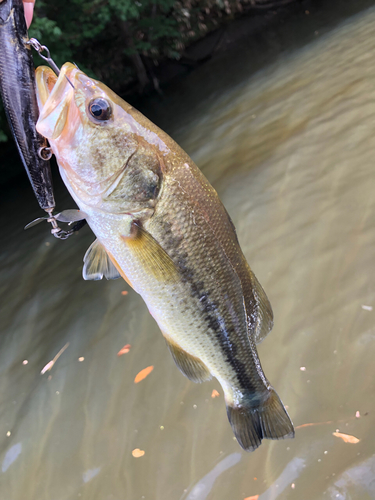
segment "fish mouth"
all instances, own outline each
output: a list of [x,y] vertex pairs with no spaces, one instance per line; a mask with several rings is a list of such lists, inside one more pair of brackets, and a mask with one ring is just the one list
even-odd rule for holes
[[95,81],[89,78],[72,63],[66,63],[62,66],[58,77],[52,69],[46,66],[37,67],[35,75],[37,91],[37,100],[40,114],[36,126],[39,133],[48,139],[60,168],[60,172],[64,177],[64,181],[82,193],[96,196],[106,192],[113,183],[119,182],[118,177],[122,175],[126,165],[121,166],[120,172],[116,172],[108,178],[98,180],[90,171],[88,175],[85,171],[85,161],[81,162],[76,160],[75,149],[79,149],[80,142],[84,136],[84,126],[88,120],[85,113],[87,99],[102,94]]
[[56,75],[53,70],[45,66],[38,67],[36,71],[37,99],[40,115],[36,127],[39,133],[50,140],[56,140],[61,136],[65,128],[68,118],[70,104],[74,98],[74,82],[76,75],[79,70],[71,63],[67,63],[62,66],[59,76]]

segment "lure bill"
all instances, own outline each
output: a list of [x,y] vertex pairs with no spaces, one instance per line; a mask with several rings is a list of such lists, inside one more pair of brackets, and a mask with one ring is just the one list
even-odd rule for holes
[[34,65],[30,46],[27,45],[28,37],[22,0],[0,0],[0,89],[6,115],[23,164],[25,168],[37,199],[41,208],[51,213],[55,205],[52,184],[51,172],[48,157],[42,158],[47,146],[46,139],[37,132],[35,126],[39,115],[36,97]]

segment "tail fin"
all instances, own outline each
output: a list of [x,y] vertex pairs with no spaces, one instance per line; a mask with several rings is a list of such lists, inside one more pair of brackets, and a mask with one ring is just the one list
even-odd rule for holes
[[274,389],[271,389],[269,398],[262,406],[256,407],[252,407],[246,404],[246,395],[244,398],[244,404],[240,406],[233,406],[227,405],[227,415],[233,431],[238,442],[245,451],[253,451],[259,447],[263,438],[272,439],[294,438],[294,429],[293,424],[279,397]]

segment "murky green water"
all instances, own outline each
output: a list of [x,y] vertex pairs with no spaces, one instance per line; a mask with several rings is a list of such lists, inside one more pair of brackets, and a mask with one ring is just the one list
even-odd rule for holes
[[[45,226],[24,233],[21,227],[39,214],[29,191],[6,201],[1,251],[0,424],[0,498],[6,500],[241,500],[259,494],[259,500],[308,499],[375,499],[375,437],[374,433],[375,345],[375,199],[374,140],[375,122],[375,8],[351,18],[305,47],[285,54],[256,74],[220,91],[220,81],[203,112],[194,109],[185,124],[180,116],[173,135],[196,161],[219,193],[235,223],[244,253],[268,294],[275,313],[275,329],[258,349],[264,369],[286,405],[297,428],[295,440],[264,442],[254,454],[245,454],[234,440],[227,418],[220,386],[216,381],[197,385],[186,380],[176,368],[157,327],[140,297],[122,281],[84,282],[81,277],[82,256],[94,238],[87,229],[64,243],[49,237]],[[137,372],[151,365],[155,368],[140,384],[133,383]],[[354,445],[331,434],[337,430],[361,439]],[[67,344],[51,371],[41,375],[42,368]],[[119,358],[116,353],[127,343],[131,350]],[[189,100],[189,79],[180,94]],[[132,449],[145,451],[141,458],[132,457]],[[72,207],[67,198],[58,208]],[[210,397],[214,388],[221,396]]]

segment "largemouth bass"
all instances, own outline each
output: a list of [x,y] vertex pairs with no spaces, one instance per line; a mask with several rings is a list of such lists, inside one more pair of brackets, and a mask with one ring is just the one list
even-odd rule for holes
[[22,0],[0,0],[0,89],[7,118],[11,129],[22,161],[27,173],[40,207],[50,212],[55,206],[49,162],[39,157],[38,150],[46,146],[45,138],[37,133],[35,125],[38,118],[38,107],[36,97],[35,74],[31,48],[27,46],[28,36]]
[[276,439],[294,436],[293,425],[280,399],[263,372],[255,345],[268,334],[273,324],[272,309],[264,291],[249,267],[240,248],[233,224],[216,192],[186,153],[167,135],[103,84],[88,77],[71,63],[65,63],[58,78],[48,67],[38,67],[36,75],[40,113],[37,130],[48,139],[57,159],[63,180],[97,238],[84,257],[84,279],[116,278],[121,275],[143,298],[165,337],[169,350],[182,373],[194,382],[202,382],[216,376],[224,391],[228,417],[239,444],[247,451],[257,449],[263,438]]

